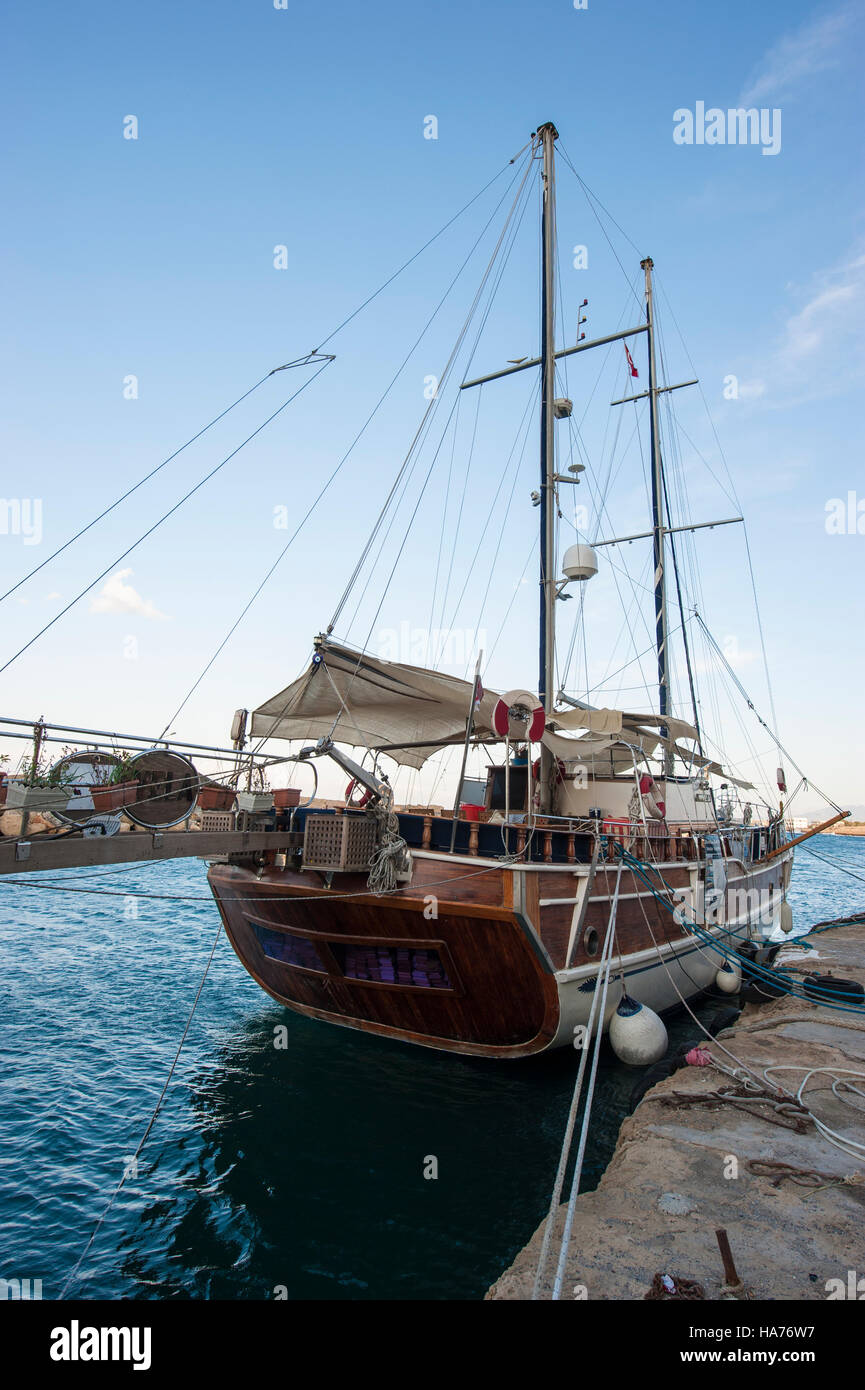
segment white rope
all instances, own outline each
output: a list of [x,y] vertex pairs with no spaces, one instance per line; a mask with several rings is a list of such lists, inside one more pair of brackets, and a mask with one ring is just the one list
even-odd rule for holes
[[[533,1302],[540,1299],[543,1276],[549,1256],[549,1250],[556,1216],[560,1201],[582,1089],[589,1050],[589,1046],[581,1048],[580,1062],[569,1113],[541,1248],[532,1296]],[[616,909],[623,865],[620,861],[614,898],[600,962],[586,1032],[587,1043],[591,1036],[596,1016],[599,996],[598,983],[603,972],[604,978],[604,1003],[611,964]],[[598,1039],[603,1032],[603,1011],[598,1028]],[[591,1106],[587,1102],[587,1114]]]
[[376,821],[377,846],[370,860],[371,868],[367,883],[370,890],[377,895],[391,892],[396,888],[399,874],[407,871],[409,864],[407,844],[400,834],[398,817],[393,811],[393,802],[381,800],[376,806],[368,808],[367,814]]
[[[612,955],[612,950],[604,976],[600,1018],[597,1029],[592,1059],[592,1066],[581,1131],[579,1145],[559,1257],[559,1261],[552,1296],[553,1302],[560,1299],[571,1235],[585,1152],[603,1034],[603,1022],[605,1017]],[[612,906],[608,934],[610,941],[614,938],[621,877],[619,872]]]
[[807,1110],[819,1133],[832,1144],[846,1154],[862,1162],[865,1157],[865,1145],[839,1133],[820,1120],[802,1098],[803,1092],[807,1083],[813,1075],[827,1073],[833,1077],[832,1092],[839,1100],[844,1100],[836,1088],[840,1085],[846,1087],[861,1096],[862,1092],[850,1082],[844,1082],[843,1077],[856,1077],[865,1080],[865,1072],[836,1066],[813,1067],[809,1069],[800,1065],[786,1065],[774,1064],[764,1069],[763,1074],[769,1084],[778,1084],[769,1081],[769,1074],[778,1071],[806,1071],[805,1075],[795,1094],[783,1087],[778,1087]]

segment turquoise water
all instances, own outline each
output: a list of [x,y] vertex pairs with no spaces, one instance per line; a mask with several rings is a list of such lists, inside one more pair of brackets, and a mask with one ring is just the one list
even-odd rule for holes
[[[497,1064],[442,1055],[304,1020],[281,1009],[247,977],[222,934],[171,1087],[139,1161],[138,1176],[125,1182],[83,1262],[67,1296],[161,1298],[307,1298],[328,1299],[479,1298],[532,1234],[548,1203],[575,1074],[576,1054],[570,1049],[533,1062]],[[0,1159],[0,1278],[42,1278],[44,1298],[58,1297],[139,1141],[167,1077],[219,925],[202,864],[177,861],[110,872],[65,873],[58,892],[36,887],[41,878],[0,883],[0,931],[4,965],[0,985],[2,1155]],[[813,842],[818,853],[863,876],[860,883],[800,851],[790,897],[798,927],[865,907],[865,841],[824,836]],[[602,1064],[583,1186],[595,1186],[609,1157],[638,1075],[607,1055]],[[669,1024],[675,1045],[696,1036],[686,1016]],[[274,1029],[287,1029],[285,1050],[274,1048]],[[724,1004],[705,1002],[699,1012],[710,1019]],[[438,1178],[423,1177],[430,1156],[437,1158]]]

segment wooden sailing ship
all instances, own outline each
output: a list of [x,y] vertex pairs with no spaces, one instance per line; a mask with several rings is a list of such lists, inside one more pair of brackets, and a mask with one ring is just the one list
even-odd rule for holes
[[[271,848],[232,855],[209,869],[209,880],[231,943],[249,974],[280,1003],[311,1018],[438,1049],[496,1058],[524,1057],[569,1044],[588,1017],[605,941],[614,932],[606,1023],[625,995],[661,1013],[711,987],[725,961],[713,941],[765,960],[771,956],[793,861],[777,811],[760,824],[721,797],[720,785],[745,787],[705,754],[696,703],[688,720],[670,708],[668,608],[668,554],[676,528],[669,514],[658,418],[657,378],[652,260],[644,259],[645,317],[631,329],[557,350],[555,343],[555,128],[548,122],[533,135],[531,156],[542,178],[542,326],[540,355],[462,387],[523,371],[540,372],[540,659],[537,691],[493,692],[439,671],[384,660],[322,633],[304,675],[253,712],[250,732],[255,738],[299,741],[298,761],[333,760],[351,780],[344,809],[305,805],[277,813]],[[555,691],[555,608],[565,583],[585,584],[598,568],[597,548],[581,543],[567,549],[559,576],[555,495],[571,478],[556,473],[555,425],[571,404],[556,397],[556,359],[612,341],[646,338],[653,516],[645,538],[653,545],[658,708],[648,712],[595,708]],[[483,807],[461,815],[459,789],[450,815],[425,805],[398,806],[386,772],[387,759],[416,770],[443,748],[461,754],[460,789],[469,750],[484,747],[492,755]],[[359,763],[351,751],[360,747],[371,756]]]

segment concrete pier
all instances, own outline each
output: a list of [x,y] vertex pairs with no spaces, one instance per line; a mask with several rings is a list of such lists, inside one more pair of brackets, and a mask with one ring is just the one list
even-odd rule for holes
[[[622,1127],[614,1156],[597,1189],[578,1196],[562,1299],[643,1300],[657,1273],[699,1283],[710,1301],[724,1296],[725,1276],[714,1230],[726,1228],[739,1277],[749,1298],[760,1300],[822,1300],[865,1296],[865,1155],[853,1158],[828,1141],[807,1118],[772,1104],[698,1099],[737,1083],[713,1066],[685,1066],[650,1090]],[[771,1079],[795,1093],[810,1067],[852,1068],[864,1074],[849,1079],[865,1092],[865,1018],[787,995],[762,1006],[747,1004],[734,1027],[698,1045],[727,1067],[736,1065],[721,1045],[760,1075],[767,1066],[792,1066],[801,1070],[775,1073]],[[783,949],[784,969],[804,975],[813,970],[865,983],[865,925],[836,928],[805,939],[815,950]],[[803,1096],[809,1108],[827,1127],[865,1144],[865,1099],[849,1093],[843,1102],[832,1091],[832,1075],[813,1076]],[[544,1225],[487,1293],[489,1299],[531,1299]],[[561,1207],[541,1297],[550,1298],[565,1207]]]

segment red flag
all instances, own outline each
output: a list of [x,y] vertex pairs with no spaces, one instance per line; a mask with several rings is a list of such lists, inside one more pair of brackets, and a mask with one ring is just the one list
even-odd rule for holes
[[624,345],[626,357],[631,376],[637,378],[639,375],[637,368],[636,368],[629,350],[626,344]]
[[476,679],[474,705],[474,711],[478,710],[485,693],[479,675]]

